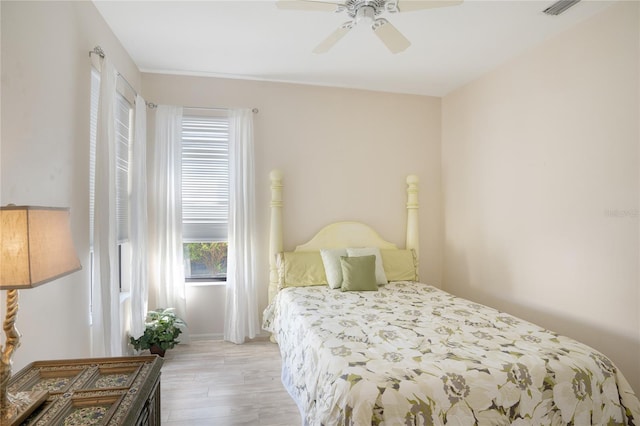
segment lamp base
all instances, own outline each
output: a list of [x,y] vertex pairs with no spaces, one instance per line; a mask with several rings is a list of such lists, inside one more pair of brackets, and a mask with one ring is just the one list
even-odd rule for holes
[[20,392],[13,394],[8,394],[7,397],[9,403],[7,407],[2,407],[2,418],[0,418],[1,425],[16,426],[20,424],[36,409],[47,399],[49,395],[47,391],[31,391],[29,392]]

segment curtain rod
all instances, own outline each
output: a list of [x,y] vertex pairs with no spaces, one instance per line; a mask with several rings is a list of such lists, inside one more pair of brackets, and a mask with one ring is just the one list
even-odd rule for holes
[[93,54],[97,54],[99,57],[104,58],[105,58],[105,54],[103,49],[99,46],[95,46],[94,49],[89,52],[89,56],[91,56]]
[[[105,54],[103,49],[99,46],[95,46],[93,50],[89,52],[89,57],[93,54],[97,55],[101,58],[105,58]],[[211,110],[228,111],[228,108],[202,107],[182,107],[185,109],[192,109]],[[122,79],[133,92],[137,96],[138,94],[134,87],[128,82],[120,72],[117,72],[117,75],[122,78]],[[146,106],[151,109],[155,109],[158,105],[152,102],[146,102]],[[253,113],[258,113],[259,109],[254,107],[252,110]]]
[[[106,55],[105,54],[103,49],[99,46],[95,46],[93,50],[89,52],[89,57],[90,55],[95,54],[99,56],[100,58],[104,59]],[[124,83],[131,89],[136,97],[137,97],[138,94],[136,90],[120,72],[116,70],[117,76],[121,78]]]
[[[210,111],[227,111],[231,110],[229,108],[215,107],[196,107],[184,106],[183,109],[207,110]],[[147,102],[147,107],[154,109],[158,107],[158,106],[159,105],[152,102]],[[254,107],[252,110],[253,113],[258,113],[259,109]]]

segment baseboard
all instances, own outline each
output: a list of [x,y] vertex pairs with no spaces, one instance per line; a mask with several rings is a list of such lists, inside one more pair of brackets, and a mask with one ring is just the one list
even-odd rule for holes
[[204,334],[190,334],[190,338],[192,341],[209,340],[223,340],[224,337],[222,333],[208,333]]
[[[207,333],[203,334],[190,334],[190,341],[215,340],[224,340],[224,335],[221,333]],[[255,338],[249,340],[257,340],[259,341],[271,338],[270,337],[270,333],[266,332],[262,332],[257,334]]]

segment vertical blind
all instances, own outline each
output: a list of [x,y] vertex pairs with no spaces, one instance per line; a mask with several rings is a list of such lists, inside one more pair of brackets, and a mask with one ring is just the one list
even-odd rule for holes
[[182,123],[182,197],[183,241],[188,242],[227,241],[229,198],[229,170],[228,159],[229,125],[227,117],[219,117],[188,115],[184,115]]

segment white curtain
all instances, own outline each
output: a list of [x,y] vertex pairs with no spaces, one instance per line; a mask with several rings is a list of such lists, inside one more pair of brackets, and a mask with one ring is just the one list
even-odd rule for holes
[[[155,142],[152,185],[154,185],[151,206],[154,216],[153,235],[154,239],[150,251],[152,258],[152,271],[151,284],[155,299],[156,307],[175,309],[177,315],[184,319],[186,318],[186,300],[183,255],[182,238],[181,177],[181,153],[182,107],[159,105],[156,111]],[[187,343],[189,339],[186,329],[179,338],[182,343]]]
[[115,127],[115,105],[117,72],[111,62],[106,58],[102,60],[101,71],[96,143],[94,239],[94,275],[92,293],[92,356],[121,356],[122,348],[120,332],[119,292],[116,224]]
[[148,292],[147,269],[147,242],[148,238],[147,231],[148,222],[147,211],[146,140],[146,101],[138,94],[135,103],[135,120],[133,146],[131,152],[131,168],[130,219],[130,237],[132,256],[131,307],[130,333],[135,339],[143,335],[147,308]]
[[224,339],[237,344],[244,343],[245,339],[255,337],[259,329],[255,257],[256,253],[256,240],[254,161],[253,130],[253,119],[251,109],[239,109],[230,111],[229,164],[230,183],[229,208],[228,253],[225,321],[224,328]]

